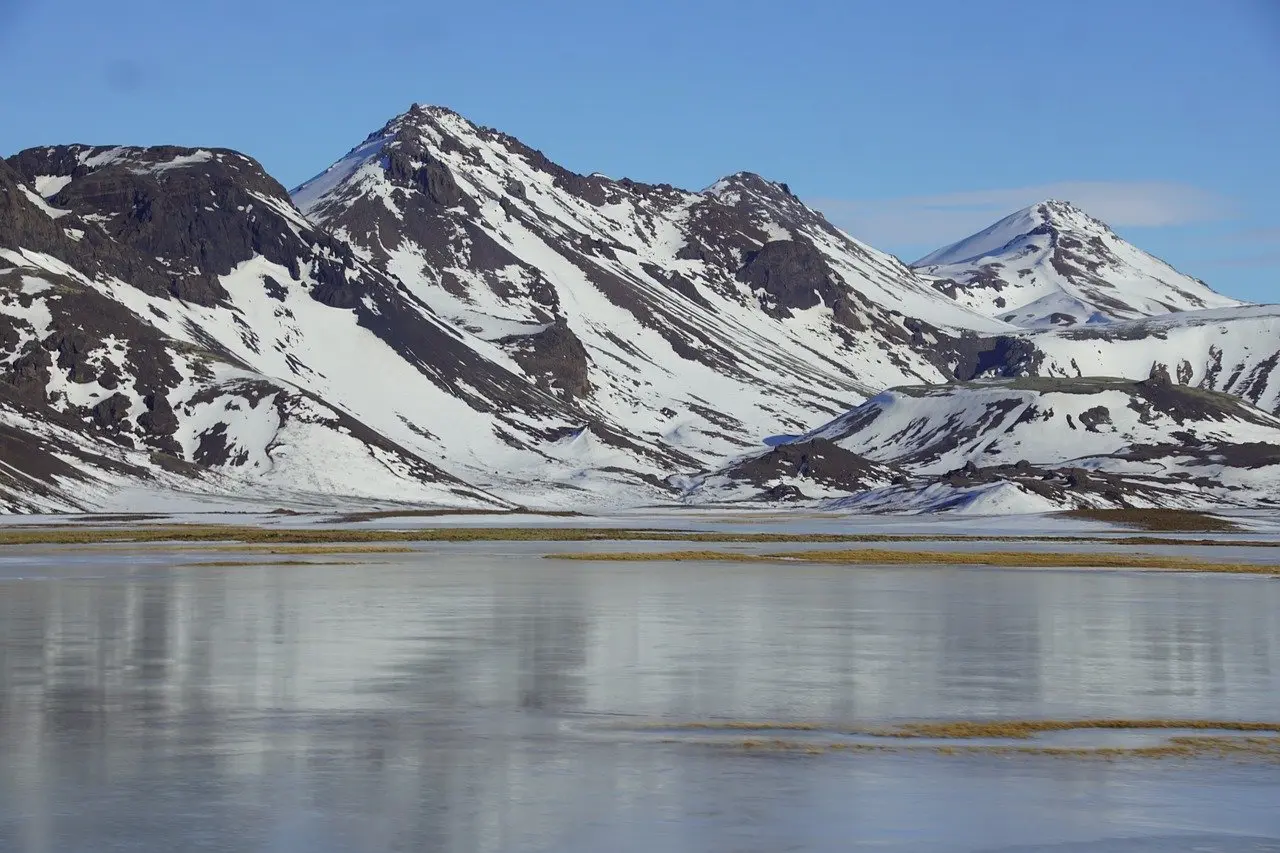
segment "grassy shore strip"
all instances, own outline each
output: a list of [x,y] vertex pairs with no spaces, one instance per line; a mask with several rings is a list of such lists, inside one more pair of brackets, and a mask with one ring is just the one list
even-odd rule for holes
[[[1191,719],[1091,719],[1069,720],[1016,719],[1012,720],[962,720],[907,723],[889,726],[840,727],[828,723],[725,720],[678,723],[653,723],[644,727],[667,731],[736,731],[756,733],[741,740],[696,742],[697,746],[811,754],[839,752],[882,752],[923,751],[946,755],[992,755],[1119,759],[1216,757],[1280,761],[1280,722]],[[1130,747],[1059,746],[1027,744],[971,744],[963,741],[978,739],[1026,740],[1043,733],[1072,730],[1169,730],[1242,733],[1238,735],[1177,735],[1160,744]],[[819,741],[764,737],[766,733],[789,731],[884,737],[882,742]],[[914,745],[912,739],[958,740],[955,744]],[[669,743],[689,744],[689,740],[669,739]]]
[[701,550],[658,552],[570,552],[545,555],[549,559],[585,561],[650,562],[724,561],[760,563],[798,563],[856,565],[976,565],[1021,568],[1097,568],[1252,574],[1273,574],[1278,570],[1275,564],[1229,563],[1149,554],[993,551],[989,552],[959,552],[935,550],[864,549],[797,551],[766,554],[747,554],[723,551]]
[[818,755],[837,753],[923,751],[939,755],[956,756],[992,755],[1114,760],[1129,759],[1180,759],[1211,758],[1253,761],[1280,762],[1280,737],[1236,737],[1186,736],[1171,738],[1163,744],[1135,747],[1071,747],[961,744],[952,745],[908,746],[874,743],[789,741],[781,739],[748,739],[721,743],[709,742],[698,746],[756,751]]
[[1260,548],[1280,548],[1280,542],[1261,540],[1226,541],[1214,538],[1188,539],[1136,535],[1122,536],[1053,536],[1047,535],[989,536],[965,534],[798,533],[706,531],[636,528],[529,527],[442,527],[407,529],[288,528],[224,525],[171,524],[136,527],[47,526],[0,529],[0,545],[85,545],[119,543],[128,545],[187,543],[302,544],[521,541],[572,542],[640,541],[734,544],[837,544],[984,542],[1016,543],[1025,542],[1072,544],[1095,543],[1117,546],[1225,546]]
[[1140,529],[1148,531],[1171,532],[1215,533],[1237,532],[1243,529],[1234,521],[1202,511],[1179,509],[1077,509],[1061,513],[1065,517]]
[[865,735],[895,739],[927,738],[934,739],[1026,739],[1042,733],[1081,730],[1173,730],[1263,732],[1280,735],[1280,721],[1259,721],[1161,718],[1147,719],[1105,719],[1009,719],[925,721],[882,726],[856,726],[846,727],[819,722],[791,721],[712,720],[685,722],[656,722],[645,724],[643,728],[659,730],[772,732],[777,731],[820,732],[850,735]]
[[1081,730],[1210,730],[1244,732],[1268,732],[1280,735],[1280,722],[1190,719],[1108,719],[1052,720],[1023,719],[1019,720],[970,720],[923,722],[902,724],[875,732],[889,737],[910,738],[940,738],[955,739],[1000,738],[1026,739],[1042,733]]

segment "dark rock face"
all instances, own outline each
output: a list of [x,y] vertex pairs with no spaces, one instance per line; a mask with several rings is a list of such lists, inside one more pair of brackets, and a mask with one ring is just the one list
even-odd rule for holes
[[858,492],[889,482],[900,473],[895,467],[874,462],[849,451],[826,439],[816,438],[805,441],[782,444],[757,457],[741,462],[726,471],[729,477],[762,485],[766,485],[779,478],[802,478],[829,487]]
[[[387,158],[386,172],[393,182],[419,189],[435,204],[447,207],[462,201],[463,194],[449,169],[411,138],[407,139],[402,138],[403,145],[390,151]],[[420,161],[421,165],[416,165],[415,160]]]
[[789,502],[793,501],[804,500],[806,496],[800,488],[791,484],[778,484],[764,490],[759,497],[763,500],[773,502]]
[[948,338],[949,347],[939,347],[939,354],[948,350],[947,357],[953,361],[952,373],[958,381],[969,381],[982,377],[1014,377],[1035,374],[1044,356],[1030,339],[1016,336],[974,337]]
[[166,396],[156,391],[145,396],[144,402],[148,410],[139,416],[138,423],[155,441],[157,445],[174,452],[178,449],[176,443],[168,440],[178,430],[179,421]]
[[117,393],[101,401],[92,407],[92,416],[95,423],[99,428],[106,430],[119,430],[124,426],[130,407],[130,400],[122,394]]
[[589,363],[587,353],[581,342],[561,317],[537,334],[504,338],[499,342],[508,350],[529,376],[534,377],[539,387],[570,398],[584,398],[591,394],[592,388],[589,377]]
[[[174,343],[119,303],[76,280],[45,273],[41,276],[53,283],[52,289],[39,295],[49,314],[50,331],[42,341],[31,340],[0,375],[0,385],[8,386],[17,397],[41,410],[46,418],[71,417],[73,423],[88,422],[94,429],[113,434],[135,431],[126,417],[134,396],[160,400],[181,381],[172,359]],[[46,392],[55,371],[77,384],[95,383],[113,393],[86,408],[69,407],[62,399],[52,400]],[[161,405],[159,423],[165,431],[155,431],[140,419],[136,437],[158,449],[173,451],[171,436],[177,427],[171,408],[165,416]],[[20,277],[0,277],[0,299],[12,298],[20,289]]]
[[792,309],[804,310],[823,304],[831,306],[840,301],[842,294],[833,271],[811,242],[798,240],[776,240],[765,243],[758,251],[751,254],[737,275],[738,279],[772,297],[762,307],[776,317],[790,317]]
[[46,389],[51,379],[50,372],[53,361],[48,351],[41,347],[30,346],[16,358],[0,376],[0,381],[12,387],[17,396],[28,402],[42,404],[46,401]]
[[[71,213],[55,222],[41,212],[25,210],[12,218],[7,229],[0,226],[0,246],[41,250],[92,276],[113,276],[155,296],[165,296],[208,307],[228,297],[218,279],[254,256],[284,266],[297,281],[302,263],[312,264],[313,273],[327,288],[321,293],[328,298],[346,282],[345,270],[353,268],[354,259],[348,246],[316,231],[300,241],[296,232],[302,219],[293,210],[286,191],[253,160],[230,150],[165,147],[116,149],[65,146],[24,151],[6,161],[10,180],[33,181],[36,176],[57,176],[71,179],[49,202]],[[63,228],[72,226],[82,235],[73,241]],[[4,175],[0,175],[0,192],[5,189]]]

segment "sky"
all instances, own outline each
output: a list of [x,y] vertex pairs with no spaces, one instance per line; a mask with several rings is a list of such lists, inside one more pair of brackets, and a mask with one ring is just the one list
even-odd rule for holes
[[966,0],[648,0],[644,2],[473,0],[464,3],[308,0],[131,0],[123,5],[83,0],[0,0],[0,154],[55,143],[219,145],[250,153],[289,188],[312,176],[414,102],[441,104],[520,138],[570,169],[699,189],[725,174],[746,169],[783,182],[855,236],[908,261],[974,232],[1013,210],[1053,196],[1075,202],[1125,237],[1230,296],[1280,303],[1280,0]]

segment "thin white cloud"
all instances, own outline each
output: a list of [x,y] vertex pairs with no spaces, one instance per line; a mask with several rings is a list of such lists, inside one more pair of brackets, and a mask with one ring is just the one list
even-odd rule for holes
[[1224,267],[1267,268],[1280,267],[1280,251],[1273,251],[1241,257],[1234,257],[1224,258],[1211,262],[1212,265]]
[[1264,244],[1280,243],[1280,227],[1256,227],[1242,230],[1226,235],[1227,239],[1250,242],[1256,242]]
[[1180,225],[1217,220],[1232,214],[1231,200],[1214,192],[1184,184],[1169,182],[1070,181],[1014,188],[980,190],[939,195],[870,200],[812,199],[810,205],[824,212],[831,221],[863,241],[882,247],[940,247],[973,234],[1012,212],[1050,198],[1072,202],[1089,213],[1115,227],[1154,227]]

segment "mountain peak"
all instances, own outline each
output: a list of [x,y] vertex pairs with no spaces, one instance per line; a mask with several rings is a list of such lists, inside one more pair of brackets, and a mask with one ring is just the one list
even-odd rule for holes
[[723,197],[731,193],[739,193],[743,192],[773,196],[795,197],[788,184],[769,180],[756,173],[748,171],[739,171],[721,178],[703,190],[702,194],[718,197]]
[[1072,202],[1055,199],[1047,199],[1024,208],[1004,217],[985,229],[923,257],[913,263],[912,267],[928,267],[978,261],[985,257],[998,255],[1018,243],[1047,233],[1074,233],[1085,239],[1095,236],[1107,236],[1119,240],[1105,223],[1093,217]]
[[1042,224],[1066,231],[1082,231],[1092,233],[1113,233],[1105,223],[1089,214],[1081,207],[1069,201],[1056,199],[1047,199],[1028,208],[1023,211],[1031,218],[1038,219]]
[[1014,324],[1031,327],[1103,323],[1184,311],[1240,305],[1123,240],[1104,223],[1070,202],[1050,198],[1013,213],[976,234],[931,253],[911,265],[927,275],[935,276],[934,288],[967,307]]

